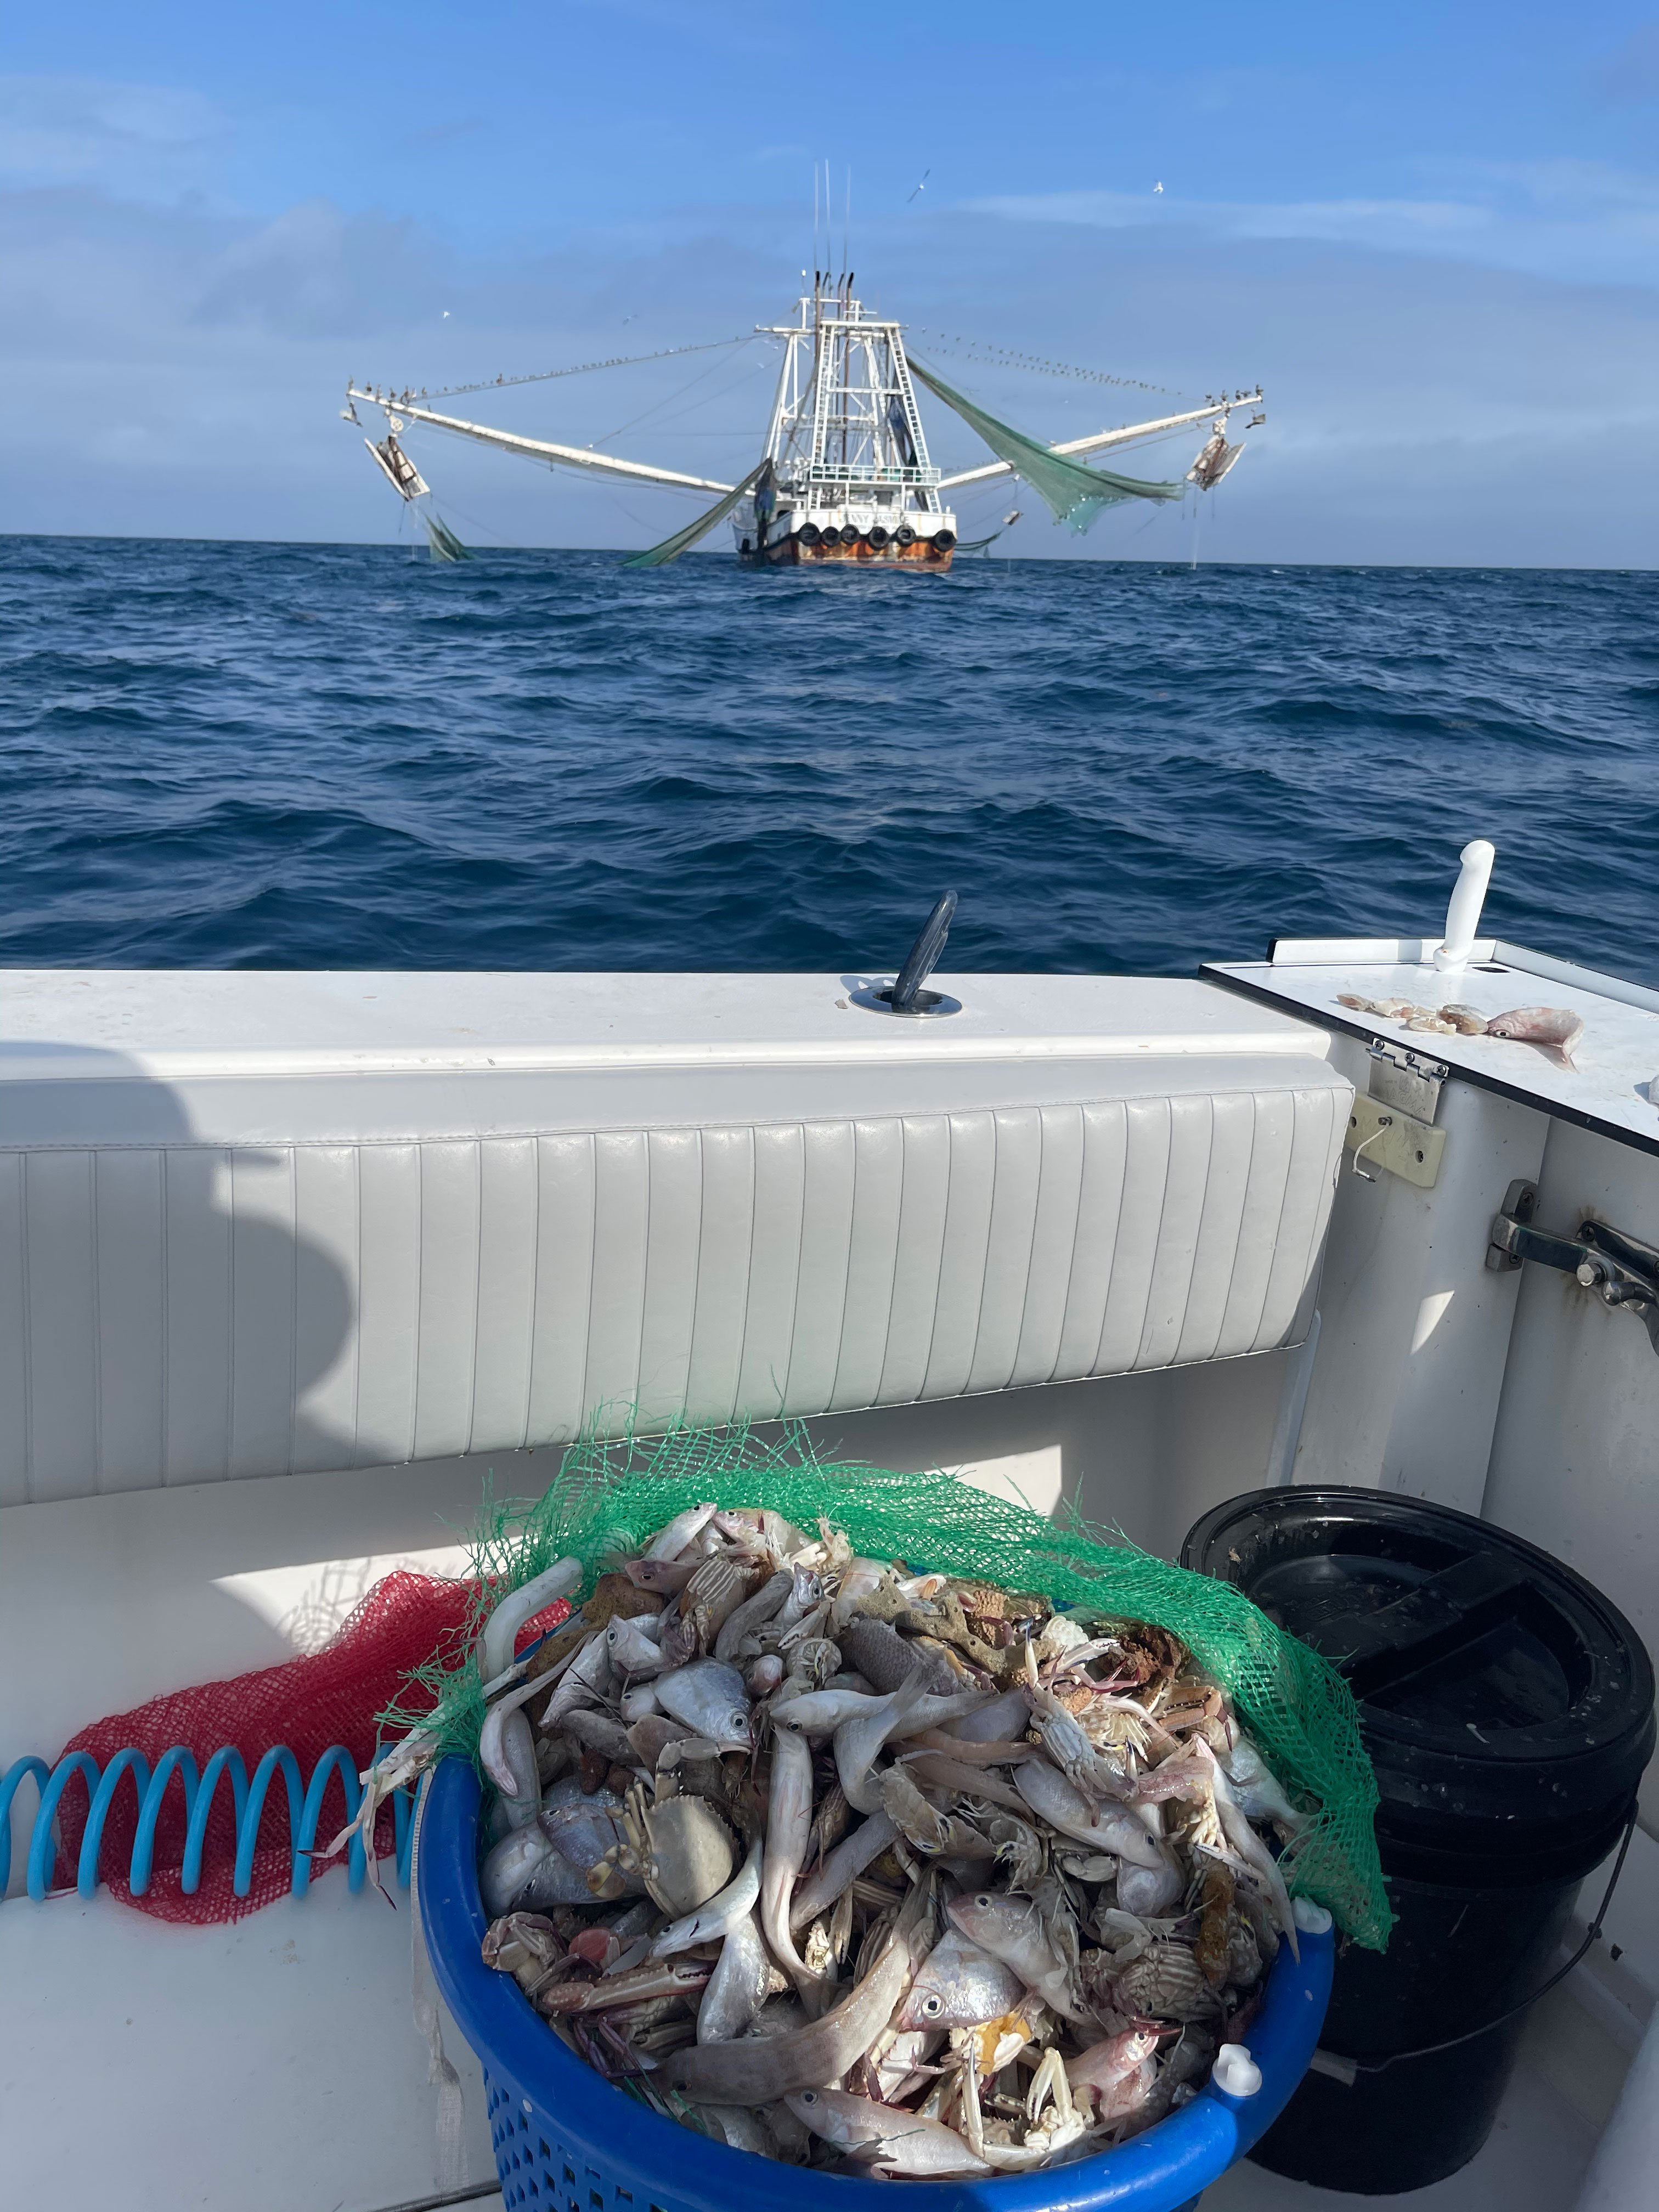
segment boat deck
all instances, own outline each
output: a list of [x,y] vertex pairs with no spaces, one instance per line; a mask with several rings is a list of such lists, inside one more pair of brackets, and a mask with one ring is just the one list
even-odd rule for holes
[[[462,2173],[459,2185],[440,2189],[428,2051],[410,2010],[410,1895],[395,1890],[396,1911],[335,1875],[231,1927],[185,1929],[155,1923],[109,1899],[66,1896],[36,1907],[16,1899],[0,1912],[0,1975],[13,2000],[0,2010],[0,2099],[9,2115],[5,2202],[20,2212],[106,2201],[64,2185],[74,2171],[106,2175],[125,2212],[175,2212],[185,2203],[235,2205],[238,2212],[404,2212],[443,2203],[498,2206],[479,2066],[452,2027],[444,2040],[463,2084]],[[1406,2198],[1360,2198],[1291,2183],[1246,2163],[1205,2193],[1204,2212],[1338,2212],[1368,2203],[1407,2204],[1424,2212],[1568,2212],[1623,2075],[1626,2056],[1609,2033],[1565,1990],[1540,2008],[1492,2137],[1464,2172]]]

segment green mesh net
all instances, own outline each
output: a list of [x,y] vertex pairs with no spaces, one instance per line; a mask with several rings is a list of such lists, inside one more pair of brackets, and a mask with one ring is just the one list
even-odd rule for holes
[[424,515],[432,558],[441,562],[456,562],[467,561],[471,557],[467,549],[436,513],[428,509]]
[[927,388],[970,424],[989,447],[1043,498],[1056,519],[1080,532],[1087,530],[1104,508],[1135,498],[1162,501],[1179,499],[1183,492],[1180,483],[1139,480],[1085,465],[1082,461],[1060,453],[994,416],[945,382],[912,355],[908,357],[911,371]]
[[755,487],[769,463],[763,460],[715,504],[675,533],[651,548],[630,556],[621,564],[626,569],[643,568],[672,563],[732,514],[744,496]]
[[[1281,1863],[1290,1888],[1328,1907],[1343,1931],[1365,1948],[1383,1948],[1392,1923],[1373,1832],[1377,1791],[1347,1686],[1323,1658],[1275,1626],[1237,1587],[1171,1565],[1072,1516],[1058,1521],[982,1492],[946,1471],[902,1474],[817,1456],[803,1429],[791,1424],[770,1443],[744,1429],[682,1430],[656,1439],[583,1440],[569,1449],[560,1479],[538,1500],[486,1501],[472,1547],[473,1571],[495,1597],[569,1555],[588,1570],[584,1590],[605,1562],[634,1552],[678,1511],[713,1498],[726,1507],[770,1507],[809,1530],[821,1516],[845,1531],[860,1553],[905,1560],[913,1570],[989,1578],[1093,1618],[1147,1621],[1175,1632],[1224,1690],[1282,1784],[1312,1814]],[[450,1749],[475,1754],[484,1709],[475,1661],[452,1673],[426,1668],[417,1678],[440,1698],[435,1711],[391,1709],[382,1722],[401,1731],[418,1718]]]

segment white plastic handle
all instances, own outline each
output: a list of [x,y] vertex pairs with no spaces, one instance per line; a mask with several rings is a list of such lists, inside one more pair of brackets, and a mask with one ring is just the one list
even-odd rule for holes
[[1495,847],[1487,840],[1479,839],[1467,844],[1461,854],[1462,869],[1449,905],[1443,941],[1432,956],[1434,967],[1441,972],[1459,970],[1466,965],[1474,944],[1495,859]]

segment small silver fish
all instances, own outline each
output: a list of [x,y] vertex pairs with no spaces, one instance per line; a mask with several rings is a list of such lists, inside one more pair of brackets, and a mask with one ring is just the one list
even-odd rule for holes
[[1070,1975],[1058,1950],[1049,1942],[1036,1905],[1031,1899],[1009,1893],[981,1892],[956,1897],[946,1906],[951,1921],[969,1940],[1012,1967],[1026,1986],[1037,1991],[1052,2009],[1073,2021],[1087,2018],[1070,1987]]
[[751,1743],[750,1710],[743,1677],[737,1668],[711,1658],[694,1661],[655,1677],[655,1687],[663,1711],[726,1749],[749,1750]]
[[732,2040],[750,2027],[765,2001],[772,1972],[771,1961],[752,1911],[734,1923],[726,1933],[714,1971],[702,1995],[696,2019],[696,2040],[703,2045]]
[[783,2101],[808,2128],[837,2147],[860,2154],[860,2161],[875,2175],[948,2175],[983,2173],[989,2170],[955,2131],[937,2121],[847,2093],[826,2088],[805,2088],[786,2097]]
[[788,1905],[788,1920],[792,1930],[808,1925],[843,1894],[860,1874],[896,1840],[898,1830],[884,1810],[870,1816],[830,1851],[815,1874],[802,1885]]
[[1267,1888],[1276,1918],[1295,1958],[1300,1957],[1297,1931],[1282,1872],[1240,1808],[1223,1768],[1202,1738],[1197,1740],[1196,1749],[1210,1764],[1216,1813],[1231,1850],[1261,1877]]
[[[919,1662],[908,1681],[887,1697],[866,1701],[864,1710],[842,1722],[834,1731],[833,1744],[839,1780],[850,1806],[868,1814],[881,1806],[880,1786],[871,1773],[876,1759],[886,1742],[976,1710],[993,1693],[977,1689],[952,1698],[928,1695],[926,1686],[931,1676],[926,1662]],[[803,1698],[786,1710],[794,1717],[808,1701]]]
[[1486,1035],[1534,1045],[1558,1065],[1569,1070],[1577,1067],[1571,1052],[1584,1033],[1583,1018],[1569,1010],[1543,1006],[1519,1008],[1494,1017],[1486,1023]]
[[1238,1742],[1218,1759],[1243,1811],[1253,1821],[1269,1821],[1293,1835],[1306,1825],[1307,1816],[1295,1809],[1251,1739],[1241,1730]]
[[967,1742],[996,1742],[1021,1736],[1029,1724],[1030,1711],[1025,1689],[1021,1686],[1001,1694],[976,1711],[947,1724],[945,1732]]
[[719,1510],[717,1502],[708,1502],[687,1509],[659,1530],[643,1553],[644,1562],[676,1561],[707,1527]]
[[793,1576],[785,1569],[774,1573],[755,1595],[736,1607],[717,1632],[713,1655],[722,1662],[734,1657],[743,1636],[773,1618],[789,1597],[793,1583]]
[[613,1684],[605,1636],[602,1631],[595,1631],[561,1676],[541,1717],[540,1728],[544,1733],[556,1733],[564,1712],[575,1707],[593,1702],[611,1691]]
[[[538,1827],[533,1825],[512,1831],[489,1850],[480,1870],[480,1896],[485,1910],[493,1921],[508,1912],[541,1866],[557,1855]],[[569,1869],[574,1884],[580,1884],[580,1877]],[[571,1902],[577,1901],[573,1886]]]
[[[591,1905],[594,1900],[585,1872],[619,1838],[621,1831],[612,1814],[621,1809],[621,1800],[604,1790],[593,1798],[544,1811],[534,1824],[512,1832],[489,1852],[480,1870],[480,1895],[492,1917],[511,1909],[544,1910],[556,1904]],[[636,1894],[641,1885],[633,1879],[626,1886]]]
[[480,1763],[496,1788],[509,1826],[519,1828],[528,1825],[540,1808],[541,1795],[533,1731],[528,1717],[520,1707],[539,1686],[524,1688],[497,1703],[484,1721],[479,1745]]
[[1130,1813],[1112,1804],[1091,1804],[1062,1774],[1042,1760],[1032,1759],[1013,1769],[1014,1787],[1039,1820],[1095,1850],[1111,1852],[1127,1863],[1150,1868],[1159,1865],[1158,1846],[1146,1827]]
[[773,1622],[774,1632],[782,1638],[795,1630],[821,1602],[823,1595],[821,1580],[816,1570],[797,1563],[792,1570],[792,1586]]
[[650,1636],[643,1621],[617,1615],[607,1624],[604,1634],[609,1660],[615,1674],[624,1680],[648,1678],[664,1670],[669,1662],[661,1651],[657,1637]]
[[624,1571],[635,1586],[659,1595],[676,1595],[683,1592],[702,1562],[700,1557],[678,1562],[653,1559],[633,1559],[624,1562]]
[[951,1927],[942,1936],[921,1969],[893,2024],[900,2030],[969,2028],[1004,2017],[1016,2008],[1025,1993],[1025,1985],[1013,1968],[970,1941],[958,1928]]
[[769,1789],[765,1872],[760,1899],[761,1925],[771,1951],[799,1988],[811,1979],[790,1933],[788,1905],[805,1854],[813,1814],[812,1753],[805,1738],[779,1730],[774,1741]]

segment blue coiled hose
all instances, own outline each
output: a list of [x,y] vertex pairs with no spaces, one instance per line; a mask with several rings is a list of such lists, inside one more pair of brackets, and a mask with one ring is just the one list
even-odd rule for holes
[[[54,1827],[62,1793],[77,1774],[85,1779],[92,1801],[78,1859],[76,1888],[84,1899],[95,1895],[105,1826],[117,1791],[130,1772],[141,1801],[130,1863],[130,1884],[134,1896],[145,1894],[151,1878],[155,1831],[167,1790],[176,1774],[184,1790],[187,1827],[180,1887],[186,1896],[199,1887],[208,1821],[220,1784],[228,1774],[234,1796],[237,1836],[234,1890],[238,1898],[249,1895],[259,1827],[272,1780],[280,1771],[286,1787],[292,1843],[291,1893],[306,1894],[326,1787],[335,1771],[341,1777],[347,1821],[356,1819],[363,1796],[354,1759],[347,1747],[336,1743],[324,1753],[304,1784],[296,1755],[284,1744],[267,1750],[249,1782],[244,1760],[235,1747],[221,1747],[200,1774],[190,1749],[174,1745],[158,1759],[153,1773],[144,1755],[135,1747],[123,1748],[103,1768],[85,1751],[67,1754],[53,1769],[39,1755],[25,1755],[0,1776],[0,1880],[11,1865],[11,1811],[15,1791],[27,1777],[40,1792],[27,1858],[27,1893],[36,1901],[46,1899],[58,1854]],[[397,1880],[408,1887],[412,1829],[410,1796],[401,1790],[393,1794]],[[361,1889],[368,1867],[363,1838],[356,1834],[350,1843],[348,1864],[349,1889]]]

